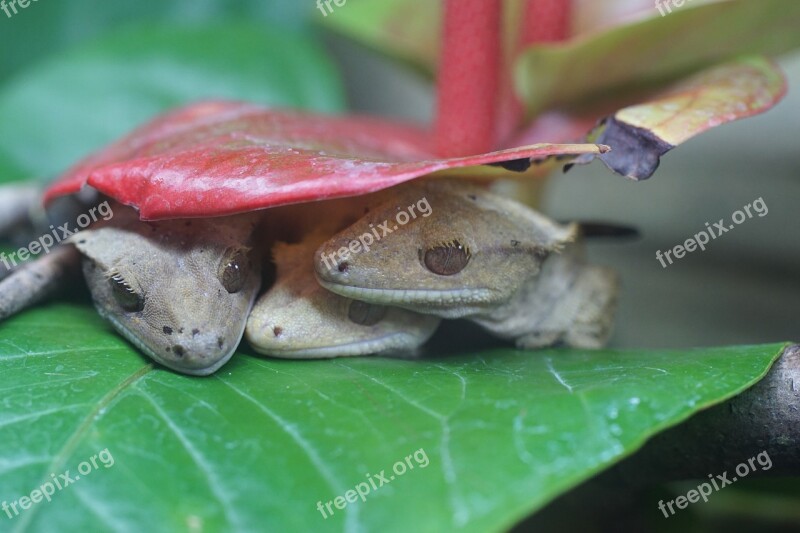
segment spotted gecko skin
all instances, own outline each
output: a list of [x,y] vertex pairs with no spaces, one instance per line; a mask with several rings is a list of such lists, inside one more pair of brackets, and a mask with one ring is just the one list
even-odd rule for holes
[[83,272],[99,314],[111,322],[116,330],[154,360],[177,371],[192,375],[209,375],[229,360],[242,338],[247,318],[261,283],[260,257],[251,250],[251,238],[259,218],[250,214],[212,219],[173,220],[154,222],[140,222],[134,211],[120,206],[110,223],[80,232],[69,240],[83,255]]

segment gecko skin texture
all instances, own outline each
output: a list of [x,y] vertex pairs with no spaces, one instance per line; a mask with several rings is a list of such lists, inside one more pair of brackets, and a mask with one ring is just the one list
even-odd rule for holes
[[246,330],[246,338],[256,351],[273,357],[290,358],[324,358],[398,352],[412,353],[429,339],[441,320],[437,317],[420,314],[400,308],[365,303],[340,296],[321,287],[316,280],[312,261],[316,248],[331,236],[331,231],[315,231],[298,244],[277,243],[272,250],[277,269],[276,283],[257,301],[250,315]]
[[[372,303],[399,307],[444,318],[465,318],[477,323],[498,337],[515,340],[520,347],[540,347],[562,342],[577,347],[596,348],[605,344],[610,336],[618,290],[617,277],[611,270],[586,264],[576,224],[558,224],[517,202],[464,182],[430,179],[401,186],[393,197],[373,209],[358,222],[335,235],[318,249],[315,255],[315,269],[319,282],[331,292]],[[396,214],[424,196],[432,208],[430,216],[418,217],[374,242],[368,252],[354,254],[332,266],[326,264],[337,251],[384,222],[395,220]]]
[[258,219],[250,214],[211,219],[173,220],[141,223],[133,210],[120,207],[109,224],[86,230],[72,237],[71,241],[84,256],[83,271],[97,309],[122,335],[157,362],[180,372],[193,375],[209,375],[229,360],[241,340],[248,315],[261,283],[259,255],[250,252],[250,239]]
[[[73,280],[80,264],[97,310],[122,335],[154,361],[188,375],[211,375],[231,358],[244,335],[257,352],[275,357],[305,359],[395,353],[413,354],[430,338],[443,318],[466,318],[501,338],[532,348],[562,342],[575,347],[600,348],[610,336],[618,286],[616,275],[608,269],[587,264],[576,224],[560,225],[517,202],[462,181],[433,179],[416,181],[368,195],[222,217],[143,222],[131,208],[115,204],[114,215],[70,237],[57,249],[16,269],[0,282],[0,320],[45,299]],[[263,255],[271,251],[277,274],[274,280],[261,267]],[[19,208],[4,224],[16,228],[28,210]],[[13,189],[21,205],[33,198],[29,191]],[[254,307],[263,277],[267,289]],[[352,251],[345,260],[336,258],[343,248]]]

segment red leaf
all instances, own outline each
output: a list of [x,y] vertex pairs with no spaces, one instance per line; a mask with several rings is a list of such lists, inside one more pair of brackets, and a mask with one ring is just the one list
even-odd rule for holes
[[217,216],[288,204],[364,194],[385,188],[438,171],[522,159],[564,154],[599,154],[604,147],[592,144],[557,145],[541,144],[462,158],[438,159],[431,154],[433,146],[428,131],[408,125],[364,117],[331,117],[284,110],[265,109],[251,104],[231,102],[206,102],[193,105],[162,116],[72,168],[46,192],[45,201],[60,195],[75,193],[87,184],[125,204],[137,207],[143,219]]

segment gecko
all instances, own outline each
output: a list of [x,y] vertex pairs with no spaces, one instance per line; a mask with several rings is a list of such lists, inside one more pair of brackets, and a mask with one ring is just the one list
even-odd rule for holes
[[147,355],[167,367],[192,375],[209,375],[230,359],[242,338],[248,315],[261,284],[260,254],[252,248],[252,235],[259,222],[258,217],[248,214],[212,219],[173,220],[154,222],[140,222],[134,210],[118,208],[112,224],[86,230],[71,237],[70,241],[83,256],[83,273],[98,312],[112,324],[116,330]]
[[400,308],[367,303],[343,297],[328,291],[319,285],[315,278],[312,259],[315,251],[332,233],[326,229],[318,229],[295,244],[279,242],[272,246],[272,257],[277,270],[275,283],[255,304],[246,325],[246,338],[257,352],[275,357],[308,359],[393,353],[412,353],[429,339],[441,321],[438,317],[416,313]]
[[[258,352],[288,358],[319,358],[413,350],[434,334],[439,318],[349,300],[324,290],[315,281],[312,265],[314,248],[332,233],[354,222],[383,192],[361,197],[328,201],[321,212],[318,204],[304,204],[226,217],[144,222],[132,208],[114,204],[114,215],[66,239],[63,244],[12,271],[0,284],[0,321],[40,301],[83,275],[98,313],[132,344],[156,362],[184,374],[208,376],[228,361],[240,342],[252,311],[248,338]],[[262,256],[272,248],[281,276],[252,308],[263,278],[269,285],[269,268],[261,269]],[[5,188],[6,198],[16,207],[37,198],[27,190]],[[267,322],[280,322],[269,330],[270,337],[263,335]],[[10,216],[6,227],[16,227],[19,221]],[[16,219],[31,210],[19,207]],[[299,295],[300,301],[285,301]]]
[[242,338],[248,315],[261,284],[260,254],[252,248],[252,236],[261,218],[251,213],[211,219],[171,220],[155,222],[141,222],[135,209],[115,204],[112,219],[100,222],[69,237],[50,252],[13,270],[0,284],[0,319],[4,319],[50,296],[61,287],[76,282],[82,272],[97,310],[120,334],[153,360],[176,371],[191,375],[209,375],[228,361]]
[[[321,285],[332,292],[369,303],[399,307],[444,318],[466,318],[501,338],[515,340],[519,347],[536,348],[562,343],[579,348],[599,348],[610,338],[619,285],[616,274],[608,268],[587,264],[578,224],[559,224],[523,205],[475,185],[442,179],[427,179],[399,188],[394,196],[373,209],[360,220],[334,236],[318,248],[315,254],[315,272]],[[350,256],[331,265],[329,259],[362,235],[395,219],[398,211],[425,197],[432,208],[431,216],[417,219],[384,235],[373,243],[370,250]]]
[[[576,226],[555,223],[520,204],[464,183],[429,181],[355,198],[294,206],[225,217],[143,222],[133,208],[117,205],[113,219],[98,223],[69,238],[66,243],[11,272],[0,284],[0,320],[42,300],[82,273],[98,311],[118,332],[155,361],[182,374],[210,375],[229,360],[245,333],[257,352],[291,358],[317,358],[414,349],[426,341],[442,318],[466,317],[504,338],[514,338],[526,346],[544,345],[560,338],[572,345],[587,346],[604,342],[610,328],[615,288],[613,275],[602,269],[585,265],[575,243]],[[393,215],[405,201],[416,201],[426,193],[437,212],[416,221],[330,272],[320,272],[321,254],[370,229],[370,223]],[[280,276],[252,308],[263,280],[268,278],[261,267],[263,253],[273,248]],[[541,302],[550,302],[551,311],[540,311],[538,330],[527,328]],[[419,240],[409,257],[404,234]],[[568,245],[571,253],[557,254]]]

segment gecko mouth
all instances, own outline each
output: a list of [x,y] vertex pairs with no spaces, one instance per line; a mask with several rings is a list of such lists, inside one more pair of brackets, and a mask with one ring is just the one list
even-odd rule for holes
[[323,280],[317,277],[319,284],[334,293],[353,299],[375,304],[394,306],[407,306],[411,309],[415,306],[446,309],[469,304],[490,304],[493,300],[493,291],[485,288],[452,289],[446,290],[416,289],[383,289],[356,287]]
[[318,347],[298,348],[282,348],[260,347],[255,343],[250,341],[254,348],[261,353],[278,358],[295,359],[299,358],[318,359],[376,354],[383,354],[389,352],[407,349],[421,343],[417,336],[402,332],[398,332],[385,335],[378,338],[348,343]]
[[236,349],[238,343],[219,356],[208,359],[214,362],[209,365],[203,365],[198,361],[198,365],[193,365],[189,364],[181,366],[157,353],[154,349],[147,345],[136,335],[120,320],[112,314],[103,312],[98,308],[101,315],[109,321],[120,334],[145,354],[156,362],[168,368],[184,374],[196,376],[207,376],[212,374],[230,360]]

